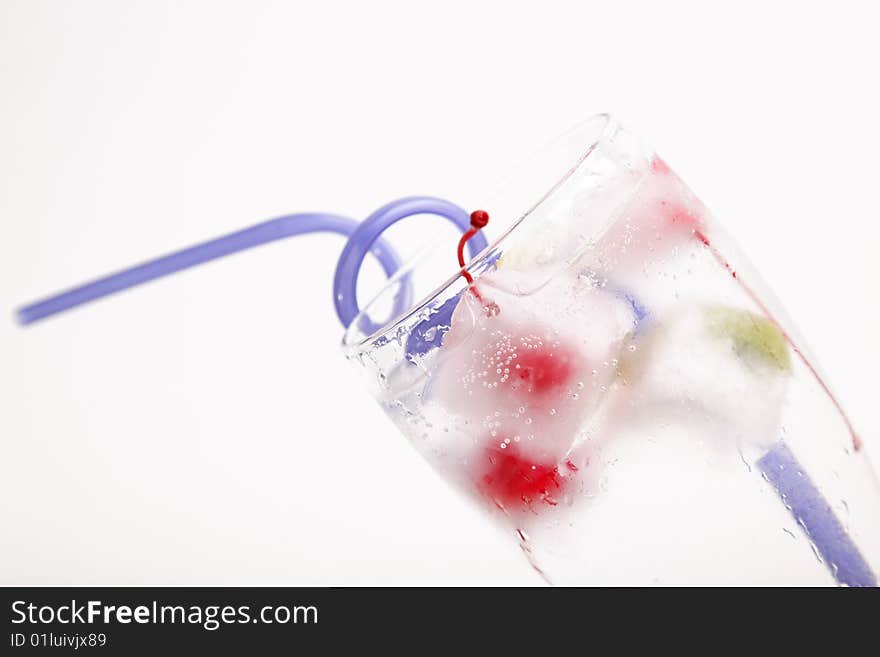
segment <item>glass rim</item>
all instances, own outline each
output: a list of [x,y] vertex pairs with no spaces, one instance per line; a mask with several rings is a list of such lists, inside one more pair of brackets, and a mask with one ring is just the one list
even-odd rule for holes
[[[353,336],[360,321],[378,299],[402,277],[408,274],[417,264],[416,258],[400,268],[360,310],[358,314],[344,332],[342,342],[343,352],[347,355],[355,353],[382,336],[395,331],[397,327],[417,313],[421,312],[430,302],[463,278],[463,271],[471,272],[493,252],[509,240],[511,234],[543,204],[555,194],[591,157],[601,146],[609,141],[621,128],[621,124],[609,113],[599,113],[586,118],[553,139],[520,163],[516,170],[541,157],[573,135],[594,124],[593,135],[583,147],[578,149],[578,155],[560,166],[561,172],[545,192],[523,212],[496,238],[481,251],[453,273],[440,284],[403,311],[392,316],[377,329],[365,336]],[[473,275],[476,280],[482,272]]]

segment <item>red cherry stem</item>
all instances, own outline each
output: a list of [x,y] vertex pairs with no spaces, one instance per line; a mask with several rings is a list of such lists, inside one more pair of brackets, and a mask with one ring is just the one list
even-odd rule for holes
[[465,269],[464,250],[467,241],[477,233],[478,229],[472,227],[463,234],[458,244],[457,252],[459,264],[462,269],[462,274],[468,282],[469,284],[473,284],[473,276]]
[[466,279],[475,298],[482,303],[483,299],[474,284],[473,276],[465,268],[464,249],[467,242],[481,229],[486,226],[489,220],[489,215],[486,211],[480,210],[476,210],[470,214],[471,228],[463,234],[458,244],[457,253],[459,265],[462,269],[462,276]]

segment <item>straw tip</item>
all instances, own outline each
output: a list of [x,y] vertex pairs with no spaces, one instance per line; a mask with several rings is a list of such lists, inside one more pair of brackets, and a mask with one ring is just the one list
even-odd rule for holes
[[15,310],[13,315],[16,323],[20,326],[27,326],[39,318],[35,316],[30,311],[29,307],[23,307]]

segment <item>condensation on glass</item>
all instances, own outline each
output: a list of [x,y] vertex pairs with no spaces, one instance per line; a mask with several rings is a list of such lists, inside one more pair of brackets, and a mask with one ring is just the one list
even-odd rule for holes
[[449,279],[412,309],[369,336],[358,328],[385,323],[406,268],[365,308],[344,337],[345,354],[363,373],[374,396],[410,442],[448,482],[479,504],[518,543],[535,569],[550,582],[565,584],[874,584],[880,555],[880,489],[859,440],[782,309],[738,249],[701,202],[663,161],[607,116],[596,116],[567,134],[525,164],[499,192],[481,204],[505,233],[467,266],[475,280],[473,288],[451,267]]

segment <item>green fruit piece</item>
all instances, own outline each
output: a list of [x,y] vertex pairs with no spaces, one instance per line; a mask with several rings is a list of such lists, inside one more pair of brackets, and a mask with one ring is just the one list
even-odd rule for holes
[[765,317],[744,310],[727,307],[714,307],[707,310],[707,323],[710,331],[714,336],[732,339],[735,353],[741,358],[764,363],[788,373],[791,368],[790,355],[786,338],[776,323]]

